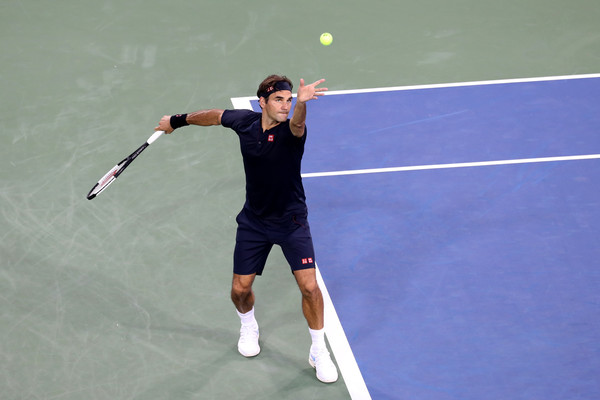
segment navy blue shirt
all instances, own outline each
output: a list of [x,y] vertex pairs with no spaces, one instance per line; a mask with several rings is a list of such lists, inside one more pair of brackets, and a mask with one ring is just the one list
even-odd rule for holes
[[246,179],[246,200],[245,207],[261,218],[276,219],[289,215],[299,213],[306,213],[306,199],[301,177],[301,163],[307,134],[306,127],[304,134],[301,138],[295,137],[289,127],[289,119],[268,130],[263,132],[261,122],[262,113],[247,110],[225,110],[221,119],[221,125],[233,129],[239,137]]

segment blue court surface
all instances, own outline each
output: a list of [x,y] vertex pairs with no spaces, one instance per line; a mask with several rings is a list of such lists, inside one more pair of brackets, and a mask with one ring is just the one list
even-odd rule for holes
[[[319,269],[343,333],[327,334],[352,398],[395,399],[600,399],[600,152],[600,76],[593,75],[355,91],[332,93],[309,104],[308,139],[303,168]],[[341,354],[336,341],[348,341],[350,354]]]

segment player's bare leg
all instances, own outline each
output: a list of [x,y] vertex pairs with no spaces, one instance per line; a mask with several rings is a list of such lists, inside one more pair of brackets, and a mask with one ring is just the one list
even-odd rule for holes
[[231,293],[231,298],[235,306],[241,321],[240,338],[238,342],[238,350],[244,357],[252,357],[260,354],[259,337],[259,330],[257,322],[254,316],[254,303],[255,299],[252,287],[256,274],[248,275],[239,275],[234,273],[233,277]]
[[294,271],[294,274],[302,295],[302,308],[309,327],[309,331],[311,335],[312,343],[309,356],[309,364],[316,369],[316,377],[323,382],[329,383],[334,382],[338,379],[338,374],[336,366],[332,361],[325,342],[324,331],[324,306],[322,293],[318,285],[316,278],[316,270],[312,268]]
[[324,309],[322,293],[317,283],[315,268],[310,268],[308,269],[298,270],[294,272],[295,277],[302,295],[302,307],[303,313],[307,321],[309,328],[316,330],[321,330],[324,326]]
[[246,313],[253,308],[255,299],[252,287],[256,274],[246,275],[239,275],[234,273],[233,277],[231,293],[231,298],[237,310],[241,313]]

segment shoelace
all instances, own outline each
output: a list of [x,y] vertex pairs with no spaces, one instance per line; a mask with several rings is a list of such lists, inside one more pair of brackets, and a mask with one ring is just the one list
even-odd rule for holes
[[258,336],[258,327],[250,325],[246,326],[242,324],[240,331],[240,341],[244,343],[249,342],[255,342]]
[[320,366],[326,363],[328,364],[332,362],[330,358],[330,353],[325,349],[323,349],[316,354],[312,355],[311,356],[317,366]]

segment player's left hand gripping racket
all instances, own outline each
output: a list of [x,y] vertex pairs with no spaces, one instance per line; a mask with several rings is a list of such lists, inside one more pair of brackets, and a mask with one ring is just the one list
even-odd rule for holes
[[88,201],[94,198],[107,188],[110,184],[114,182],[140,153],[144,150],[164,133],[164,131],[157,131],[141,146],[131,154],[120,162],[101,178],[98,182],[90,191],[87,196]]

